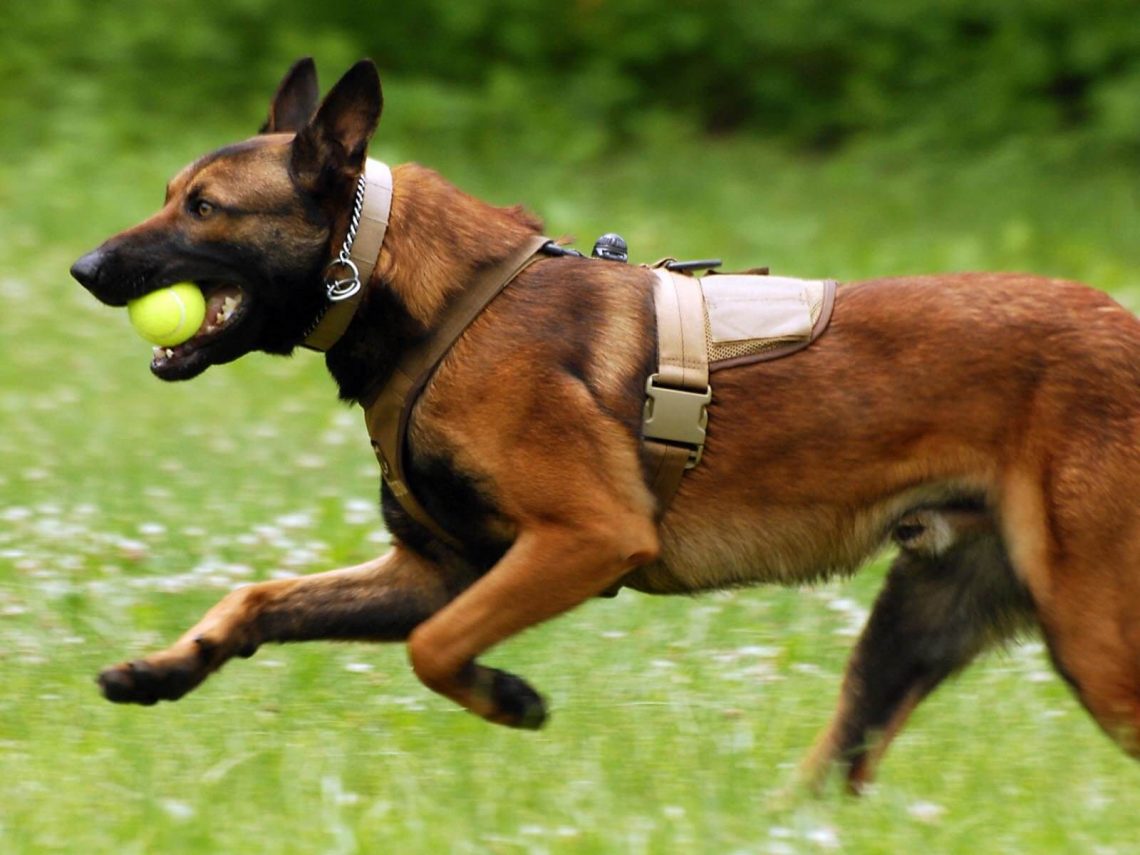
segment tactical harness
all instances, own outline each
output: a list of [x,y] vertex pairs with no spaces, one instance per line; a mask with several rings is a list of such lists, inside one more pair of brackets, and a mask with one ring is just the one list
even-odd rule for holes
[[[652,266],[658,346],[658,370],[647,379],[643,421],[643,441],[649,461],[650,484],[658,503],[658,517],[664,514],[686,471],[697,465],[703,453],[711,393],[710,372],[743,364],[778,358],[807,347],[826,329],[833,309],[836,284],[833,280],[802,280],[768,276],[766,271],[693,276],[687,265],[667,258]],[[462,545],[425,510],[405,480],[404,450],[411,409],[442,359],[479,313],[521,272],[536,261],[568,253],[548,238],[536,235],[500,264],[479,272],[443,310],[443,316],[427,338],[404,352],[385,384],[362,399],[366,425],[386,484],[405,511],[438,538],[456,549]],[[347,330],[375,266],[391,212],[392,176],[387,165],[370,158],[358,187],[352,222],[341,253],[328,267],[349,274],[343,278],[327,277],[328,307],[302,345],[321,352],[330,349]]]

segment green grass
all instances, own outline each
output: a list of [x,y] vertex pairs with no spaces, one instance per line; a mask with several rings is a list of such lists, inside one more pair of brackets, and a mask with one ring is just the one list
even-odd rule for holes
[[[1132,851],[1140,805],[1138,769],[1096,730],[1032,644],[987,658],[924,704],[888,756],[878,787],[865,799],[783,797],[793,767],[830,714],[846,653],[883,574],[881,562],[851,581],[800,591],[764,589],[688,600],[650,599],[626,592],[513,639],[487,659],[529,677],[552,701],[553,720],[536,735],[487,726],[426,691],[412,678],[400,647],[314,645],[265,649],[249,662],[235,662],[184,701],[148,709],[115,707],[100,700],[91,679],[101,666],[171,640],[233,584],[362,561],[387,547],[373,510],[378,478],[358,413],[339,406],[318,357],[249,358],[184,385],[161,385],[147,373],[148,348],[129,331],[124,314],[100,307],[66,276],[77,254],[151,211],[167,178],[185,161],[257,123],[172,126],[159,115],[144,128],[61,135],[44,150],[20,150],[0,170],[0,553],[0,852],[492,852],[1119,852]],[[658,132],[612,158],[547,156],[524,143],[460,139],[424,106],[441,95],[395,84],[387,89],[389,113],[374,154],[435,164],[465,188],[503,204],[524,200],[546,218],[551,233],[576,233],[584,244],[606,229],[625,233],[635,257],[723,255],[730,265],[771,264],[777,273],[843,278],[970,268],[1028,269],[1092,281],[1140,309],[1139,176],[1135,167],[1011,149],[964,162],[868,150],[827,161],[804,161],[751,139],[705,140]]]

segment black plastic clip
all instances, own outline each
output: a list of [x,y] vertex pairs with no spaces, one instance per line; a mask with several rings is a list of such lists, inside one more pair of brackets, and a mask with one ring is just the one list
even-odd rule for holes
[[549,241],[541,247],[540,252],[551,257],[570,257],[583,258],[585,257],[579,250],[561,246],[553,241]]
[[682,273],[700,270],[707,270],[719,267],[722,263],[722,259],[704,259],[700,260],[676,261],[670,261],[665,263],[665,268],[671,271]]

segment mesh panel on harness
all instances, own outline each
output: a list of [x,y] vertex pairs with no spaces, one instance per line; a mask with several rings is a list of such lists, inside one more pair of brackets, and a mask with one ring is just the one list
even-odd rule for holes
[[833,301],[835,283],[830,280],[806,280],[764,275],[722,275],[712,274],[701,278],[700,282],[705,300],[704,324],[710,368],[715,369],[719,363],[757,361],[782,355],[808,345],[826,327]]

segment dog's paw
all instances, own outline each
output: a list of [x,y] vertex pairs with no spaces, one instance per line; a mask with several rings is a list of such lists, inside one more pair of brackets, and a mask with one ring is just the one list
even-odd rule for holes
[[105,698],[116,703],[133,703],[151,706],[161,700],[177,700],[201,683],[209,672],[201,656],[168,657],[154,657],[123,663],[104,669],[98,676],[97,681]]
[[521,678],[506,672],[494,670],[490,688],[491,698],[496,711],[487,717],[489,721],[514,728],[536,730],[542,727],[547,718],[546,705],[542,697]]

